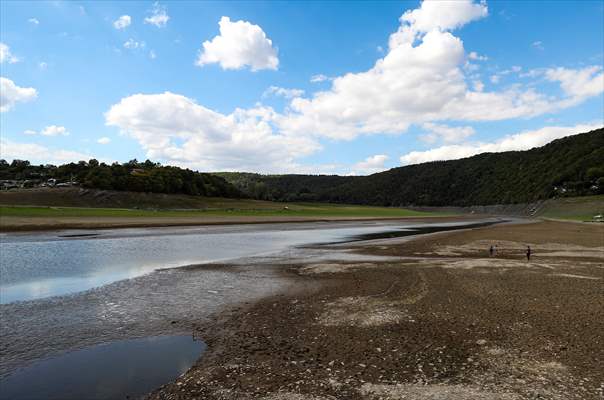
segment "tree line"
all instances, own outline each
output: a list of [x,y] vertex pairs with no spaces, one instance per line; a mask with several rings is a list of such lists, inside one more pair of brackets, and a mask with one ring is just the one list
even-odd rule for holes
[[485,153],[459,160],[431,162],[397,168],[367,176],[285,175],[264,175],[245,173],[218,173],[252,198],[277,201],[311,201],[389,206],[459,206],[526,203],[558,196],[580,196],[604,193],[604,128],[556,140],[542,147],[524,151],[514,151],[499,153]]
[[9,180],[28,181],[30,185],[42,184],[51,179],[57,182],[73,182],[85,188],[108,190],[181,194],[200,196],[225,197],[237,198],[245,196],[240,190],[220,177],[212,174],[198,172],[173,166],[163,166],[148,160],[141,162],[134,160],[124,163],[114,163],[110,165],[92,159],[58,166],[52,165],[33,165],[27,160],[14,160],[10,163],[4,160],[0,160],[0,180]]

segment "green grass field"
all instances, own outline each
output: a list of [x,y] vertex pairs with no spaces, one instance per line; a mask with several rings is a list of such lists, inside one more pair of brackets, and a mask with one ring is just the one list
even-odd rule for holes
[[0,206],[0,216],[57,218],[70,217],[92,217],[96,218],[111,217],[144,218],[155,217],[169,218],[190,217],[295,217],[377,217],[412,217],[445,216],[449,214],[430,212],[423,212],[397,208],[322,204],[289,204],[275,203],[275,208],[241,208],[190,210],[150,210],[107,208],[50,207],[10,206]]

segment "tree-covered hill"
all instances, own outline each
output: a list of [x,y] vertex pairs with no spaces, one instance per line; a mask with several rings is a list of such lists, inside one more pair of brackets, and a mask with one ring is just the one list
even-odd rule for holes
[[52,165],[31,165],[29,161],[19,160],[14,160],[9,164],[4,160],[0,160],[0,181],[18,181],[20,185],[29,186],[37,186],[41,184],[48,184],[49,180],[54,184],[63,185],[74,183],[85,188],[124,191],[181,194],[218,197],[238,198],[247,197],[240,190],[220,177],[212,174],[196,172],[192,170],[169,166],[164,166],[150,161],[140,162],[133,160],[122,164],[116,163],[109,165],[93,160],[83,161],[56,166]]
[[523,203],[559,196],[578,196],[604,193],[604,128],[556,140],[542,147],[529,150],[498,153],[486,153],[459,160],[433,162],[396,168],[369,176],[351,177],[316,175],[264,175],[241,173],[224,173],[218,174],[252,197],[260,199],[283,201],[314,201],[393,206],[423,205],[428,206],[457,206]]

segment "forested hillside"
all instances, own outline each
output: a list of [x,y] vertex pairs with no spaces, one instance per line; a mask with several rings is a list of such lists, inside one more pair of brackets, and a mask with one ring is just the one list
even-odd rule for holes
[[122,164],[116,163],[109,165],[92,160],[66,164],[60,166],[48,165],[31,165],[29,161],[19,160],[14,160],[9,164],[4,160],[0,160],[0,180],[13,180],[26,187],[30,187],[48,184],[49,180],[55,180],[50,184],[67,185],[75,184],[85,188],[125,191],[180,194],[233,198],[246,197],[243,193],[222,178],[209,173],[201,173],[177,167],[165,166],[150,161],[140,162],[133,160]]
[[604,128],[593,131],[556,140],[545,146],[529,150],[499,153],[485,153],[465,159],[427,163],[402,167],[364,177],[319,176],[303,175],[278,175],[267,176],[243,173],[224,173],[218,174],[254,198],[281,201],[314,201],[395,206],[417,205],[436,206],[453,205],[457,206],[522,203],[560,196],[579,196],[604,193]]

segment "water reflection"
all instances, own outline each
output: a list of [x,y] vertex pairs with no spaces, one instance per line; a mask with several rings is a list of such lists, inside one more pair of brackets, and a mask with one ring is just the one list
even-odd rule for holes
[[415,226],[411,224],[400,224],[367,222],[369,223],[319,224],[298,225],[220,227],[110,231],[50,234],[11,235],[3,236],[0,242],[0,303],[4,304],[16,301],[31,300],[78,292],[146,274],[156,269],[246,257],[278,251],[290,246],[304,245],[309,243],[341,241],[354,236],[376,234],[385,230],[402,230]]
[[199,357],[205,346],[202,341],[195,341],[189,336],[162,336],[138,339],[124,340],[90,347],[38,362],[26,368],[17,371],[0,382],[0,399],[59,399],[63,400],[76,399],[117,399],[134,398],[149,392],[162,385],[173,380],[188,370]]

